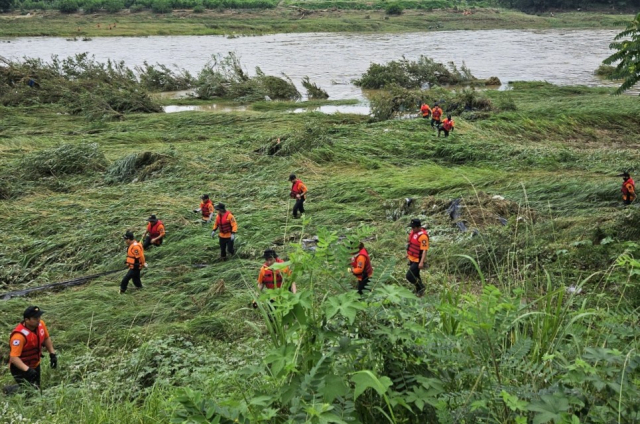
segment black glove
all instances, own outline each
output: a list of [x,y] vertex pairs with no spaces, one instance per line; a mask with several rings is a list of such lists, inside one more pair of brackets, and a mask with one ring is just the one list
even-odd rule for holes
[[58,356],[54,353],[50,353],[50,365],[52,369],[56,369],[58,364],[57,357]]
[[193,213],[198,213],[198,210],[193,210]]
[[37,374],[36,370],[32,368],[28,368],[26,372],[25,370],[25,378],[28,380],[35,380],[37,376]]
[[254,300],[251,305],[252,305],[253,308],[256,309],[258,308],[258,305],[256,301]]

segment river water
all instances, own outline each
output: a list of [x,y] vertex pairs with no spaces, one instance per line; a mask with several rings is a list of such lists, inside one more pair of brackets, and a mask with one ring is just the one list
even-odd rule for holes
[[93,38],[89,41],[69,41],[63,38],[26,37],[0,40],[0,56],[16,59],[26,56],[48,59],[53,55],[64,57],[87,51],[99,60],[123,60],[130,67],[146,62],[177,66],[196,74],[215,53],[224,55],[232,51],[238,55],[244,67],[252,74],[257,65],[267,74],[278,75],[284,71],[299,87],[301,78],[306,75],[329,93],[331,99],[364,99],[363,92],[349,82],[364,73],[371,63],[381,63],[402,58],[415,59],[424,54],[440,62],[454,61],[459,67],[463,60],[477,78],[496,76],[504,83],[517,80],[543,80],[562,85],[585,85],[592,86],[612,84],[594,76],[593,72],[611,52],[608,47],[618,30],[485,30],[481,31],[450,31],[392,34],[351,34],[319,33],[283,34],[229,38],[222,36],[174,36]]

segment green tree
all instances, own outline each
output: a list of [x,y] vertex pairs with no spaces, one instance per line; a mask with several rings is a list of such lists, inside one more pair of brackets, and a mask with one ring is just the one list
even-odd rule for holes
[[0,12],[7,11],[11,9],[13,0],[0,0]]
[[610,78],[614,79],[624,79],[622,85],[616,90],[616,94],[620,94],[630,88],[640,80],[640,12],[633,21],[623,31],[616,35],[609,47],[618,51],[602,61],[604,64],[609,65],[619,62]]

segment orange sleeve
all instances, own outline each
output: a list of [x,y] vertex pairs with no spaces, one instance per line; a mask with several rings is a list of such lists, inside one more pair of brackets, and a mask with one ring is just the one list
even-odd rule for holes
[[266,269],[265,266],[262,266],[259,273],[258,278],[258,284],[262,284],[263,278],[264,278],[265,270]]
[[41,325],[42,324],[45,333],[44,335],[44,339],[42,340],[45,340],[50,337],[48,330],[44,321],[42,320],[40,320]]
[[213,204],[208,204],[207,209],[209,213],[209,215],[212,215],[214,213],[214,209]]
[[235,217],[231,214],[230,213],[229,218],[232,227],[232,231],[233,233],[237,232],[237,223]]
[[219,218],[220,215],[216,214],[215,218],[212,220],[214,221],[212,229],[215,230],[217,230],[218,226],[218,222]]
[[16,333],[11,336],[10,341],[10,357],[19,357],[21,354],[24,346],[26,342],[25,336],[19,333]]
[[303,195],[307,193],[307,188],[305,184],[301,182],[300,181],[299,188],[299,189]]
[[158,231],[159,233],[159,237],[163,237],[165,234],[165,230],[164,225],[160,225]]
[[356,267],[353,267],[353,273],[356,274],[362,274],[364,271],[365,264],[365,260],[363,255],[359,255],[357,259],[356,260]]
[[420,246],[420,250],[422,250],[427,251],[429,248],[429,238],[427,235],[423,235],[419,238]]

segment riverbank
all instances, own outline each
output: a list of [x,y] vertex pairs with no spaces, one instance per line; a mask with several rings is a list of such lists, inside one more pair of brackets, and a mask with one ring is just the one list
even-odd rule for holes
[[203,13],[194,13],[190,10],[176,10],[169,14],[156,14],[149,12],[130,13],[126,11],[114,14],[63,14],[53,11],[38,11],[27,14],[0,14],[0,37],[48,36],[71,37],[145,36],[164,35],[254,35],[278,33],[334,32],[405,32],[451,30],[580,28],[621,28],[620,21],[632,21],[633,15],[595,13],[589,12],[561,12],[539,16],[503,9],[473,9],[470,14],[464,14],[462,10],[405,10],[401,16],[387,16],[384,11],[364,10],[344,10],[334,9],[314,10],[286,7],[280,7],[273,10],[228,10],[223,12],[208,10]]
[[[489,421],[497,413],[505,423],[516,414],[494,393],[519,394],[520,414],[534,420],[540,398],[572,399],[578,386],[583,400],[567,404],[562,414],[579,415],[587,422],[608,422],[615,414],[633,423],[638,394],[638,356],[638,291],[633,266],[616,260],[625,250],[637,257],[640,208],[621,208],[619,171],[640,166],[640,105],[635,97],[609,95],[611,90],[555,86],[545,83],[516,83],[509,92],[488,91],[496,112],[455,116],[456,129],[445,142],[421,118],[371,123],[366,116],[282,113],[274,108],[227,113],[127,114],[124,119],[104,122],[70,114],[59,104],[0,108],[0,208],[3,212],[0,264],[2,291],[31,287],[122,267],[125,251],[122,235],[129,228],[139,237],[152,212],[166,223],[166,242],[145,252],[149,265],[142,278],[146,289],[117,296],[120,275],[99,278],[85,286],[0,303],[0,334],[8,335],[28,303],[42,307],[61,362],[56,371],[43,364],[43,396],[0,397],[0,410],[8,420],[92,423],[186,422],[213,401],[206,414],[249,414],[236,405],[246,399],[259,412],[238,422],[273,423],[275,413],[297,422],[315,422],[297,414],[295,402],[309,402],[302,393],[289,397],[287,390],[304,390],[324,379],[341,393],[325,400],[346,422],[383,423],[372,404],[388,406],[374,390],[355,400],[351,380],[365,370],[386,383],[401,371],[409,383],[387,391],[409,406],[391,405],[398,422],[436,422],[430,404],[438,405],[438,413]],[[281,339],[271,337],[270,320],[249,305],[258,295],[255,281],[266,248],[274,248],[285,259],[292,259],[299,295],[281,294],[290,307]],[[203,192],[226,204],[238,220],[237,256],[220,263],[218,243],[193,212]],[[405,280],[407,223],[417,216],[429,228],[431,243],[424,277],[428,295],[418,300]],[[345,272],[351,252],[338,237],[364,241],[373,258],[373,294],[360,300],[352,292],[353,276]],[[291,220],[288,176],[293,171],[310,187],[305,220]],[[605,385],[624,374],[624,388],[610,405],[593,378]],[[316,255],[301,248],[301,240],[320,236]],[[447,208],[457,198],[462,206],[455,221]],[[591,367],[583,382],[574,365],[586,363]],[[470,391],[481,408],[465,409]],[[432,385],[428,392],[412,382],[417,379]],[[345,412],[339,410],[345,399],[355,405]],[[9,385],[12,376],[5,372],[0,383]],[[462,255],[473,257],[483,275]]]

